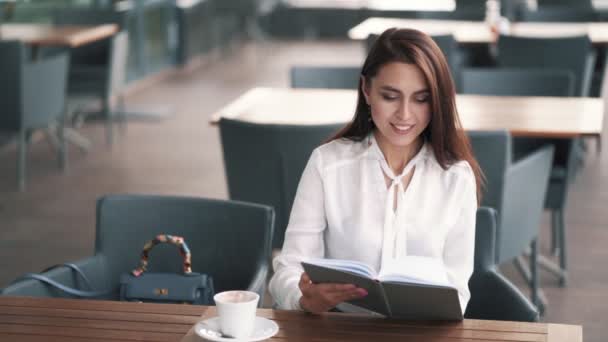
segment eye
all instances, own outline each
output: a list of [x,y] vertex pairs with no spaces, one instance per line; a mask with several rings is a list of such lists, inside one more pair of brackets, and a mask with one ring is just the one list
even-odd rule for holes
[[424,95],[419,95],[415,97],[415,100],[420,103],[425,103],[430,101],[430,95],[428,94],[422,94]]
[[393,101],[398,99],[398,96],[393,94],[385,93],[381,94],[381,95],[383,99],[389,101]]

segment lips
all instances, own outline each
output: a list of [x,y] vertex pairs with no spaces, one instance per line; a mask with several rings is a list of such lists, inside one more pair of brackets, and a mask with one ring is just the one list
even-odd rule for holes
[[396,124],[392,123],[390,124],[394,131],[398,133],[399,134],[406,134],[411,131],[414,126],[413,124]]

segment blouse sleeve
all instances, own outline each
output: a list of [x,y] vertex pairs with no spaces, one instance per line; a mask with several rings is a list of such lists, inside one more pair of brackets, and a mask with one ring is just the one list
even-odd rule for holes
[[450,282],[456,287],[458,291],[461,308],[464,314],[467,305],[470,298],[470,292],[468,286],[469,279],[472,274],[474,266],[475,228],[477,206],[476,185],[475,178],[471,169],[467,167],[468,171],[460,186],[460,191],[462,194],[461,207],[456,222],[448,231],[443,254],[444,262]]
[[311,258],[324,258],[324,234],[327,224],[324,206],[324,192],[321,174],[322,162],[321,152],[317,148],[313,152],[301,177],[292,208],[282,251],[273,261],[274,274],[269,283],[269,291],[280,309],[295,310],[301,309],[299,302],[302,295],[298,285],[303,269],[300,262],[304,259]]

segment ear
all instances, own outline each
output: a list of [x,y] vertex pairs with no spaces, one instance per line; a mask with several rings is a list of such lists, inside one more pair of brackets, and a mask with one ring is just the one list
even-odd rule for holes
[[361,81],[361,89],[363,94],[365,98],[366,103],[369,105],[370,103],[370,97],[369,93],[370,93],[371,82],[367,82],[367,80],[365,76],[361,75],[360,77]]

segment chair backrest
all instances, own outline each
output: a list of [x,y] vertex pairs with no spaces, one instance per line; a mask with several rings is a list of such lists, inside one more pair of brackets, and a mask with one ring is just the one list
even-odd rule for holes
[[539,9],[546,8],[560,7],[579,8],[587,8],[591,9],[595,7],[593,7],[593,0],[537,0],[537,5]]
[[26,53],[24,45],[18,41],[0,41],[0,75],[2,75],[0,82],[0,108],[2,108],[2,115],[0,115],[0,130],[6,130],[13,131],[18,129],[21,125],[22,107],[20,91],[21,87],[22,69]]
[[594,22],[599,20],[599,14],[591,8],[581,7],[541,7],[535,11],[529,10],[521,12],[521,20],[531,22]]
[[417,12],[417,18],[421,19],[444,20],[453,20],[476,21],[483,21],[485,17],[485,4],[481,7],[458,7],[453,11],[423,11]]
[[107,92],[109,96],[113,96],[120,92],[126,83],[127,79],[126,80],[128,61],[129,40],[128,31],[121,31],[112,37],[110,51],[110,67],[108,87]]
[[574,75],[570,70],[556,69],[524,68],[468,68],[461,71],[461,85],[462,93],[467,94],[493,95],[516,96],[574,96]]
[[[267,206],[229,201],[181,197],[130,195],[103,196],[97,203],[97,227],[95,247],[96,256],[103,256],[106,261],[107,278],[116,284],[121,274],[128,272],[138,266],[141,251],[145,243],[161,233],[183,236],[189,246],[192,254],[192,271],[211,274],[217,292],[236,289],[246,289],[264,270],[262,277],[267,275],[266,271],[269,266],[274,217],[273,210]],[[150,252],[148,270],[157,272],[181,272],[182,260],[175,246],[159,245]]]
[[506,171],[511,163],[511,135],[506,131],[468,131],[467,133],[470,140],[474,155],[480,166],[484,174],[486,182],[481,204],[485,206],[500,210],[503,198],[502,193],[504,188],[505,176]]
[[44,127],[58,119],[64,112],[68,63],[69,59],[67,54],[63,53],[33,62],[26,62],[24,45],[18,42],[10,41],[8,42],[0,42],[0,74],[2,78],[0,82],[0,90],[2,94],[0,98],[0,108],[2,108],[2,115],[0,115],[0,130],[15,131],[26,129]]
[[465,318],[472,319],[500,320],[533,322],[538,320],[539,314],[534,306],[519,289],[497,271],[494,260],[495,253],[494,249],[496,236],[496,213],[492,208],[480,207],[477,211],[476,223],[475,260],[474,272],[469,281],[469,287],[471,295],[465,314]]
[[276,212],[276,227],[273,242],[273,248],[281,248],[291,209],[301,175],[313,150],[343,126],[342,124],[310,126],[258,124],[222,118],[219,124],[227,180],[230,199],[265,204],[274,207]]
[[[79,8],[59,8],[52,11],[52,20],[55,25],[90,25],[117,24],[122,32],[128,29],[128,11],[116,11],[111,9]],[[100,65],[108,65],[110,58],[110,39],[106,39],[95,42],[79,47],[71,49],[71,60],[73,64]]]
[[64,114],[69,60],[70,59],[66,52],[31,63],[25,63],[23,67],[21,95],[22,99],[23,114],[22,125],[27,128],[36,128],[45,127],[54,122]]
[[359,85],[360,73],[360,67],[322,66],[292,66],[290,70],[290,82],[292,88],[312,88],[335,89],[357,89]]
[[554,146],[547,145],[525,158],[510,166],[506,173],[502,195],[502,205],[499,212],[499,231],[496,255],[498,264],[512,260],[516,257],[521,256],[538,236],[553,160]]
[[570,70],[573,74],[575,78],[575,96],[587,96],[589,92],[594,61],[594,56],[590,39],[586,36],[578,36],[558,38],[540,38],[505,36],[500,36],[498,43],[498,55],[497,62],[500,67],[521,68],[535,68],[558,69]]

